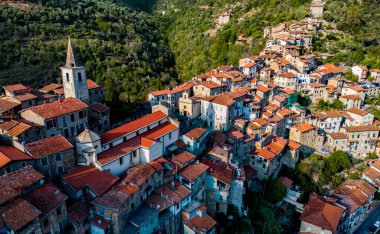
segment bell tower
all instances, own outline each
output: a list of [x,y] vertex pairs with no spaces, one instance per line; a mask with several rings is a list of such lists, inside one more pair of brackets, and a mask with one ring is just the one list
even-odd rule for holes
[[62,76],[64,91],[65,98],[72,97],[79,99],[87,103],[89,99],[89,93],[87,83],[86,71],[85,67],[80,65],[77,58],[73,47],[71,43],[71,39],[68,37],[68,43],[66,63],[64,67],[60,67]]

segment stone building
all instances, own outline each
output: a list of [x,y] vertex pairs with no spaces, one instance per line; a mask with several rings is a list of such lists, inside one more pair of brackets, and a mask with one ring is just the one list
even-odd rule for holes
[[62,135],[58,135],[52,137],[46,138],[33,142],[27,144],[25,148],[26,152],[32,156],[36,161],[36,167],[47,179],[52,180],[59,176],[63,175],[67,170],[74,168],[75,164],[73,145],[66,140]]

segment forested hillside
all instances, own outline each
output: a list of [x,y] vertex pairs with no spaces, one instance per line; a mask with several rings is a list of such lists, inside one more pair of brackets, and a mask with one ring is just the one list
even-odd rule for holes
[[[275,0],[244,0],[240,1],[230,0],[194,0],[190,1],[176,0],[158,0],[156,7],[156,14],[161,16],[167,23],[167,33],[171,48],[175,55],[178,70],[181,80],[185,80],[195,75],[222,64],[236,64],[240,56],[256,54],[262,49],[263,43],[262,36],[264,26],[275,25],[283,21],[298,20],[304,18],[308,13],[308,0],[289,0],[285,1]],[[218,16],[225,12],[229,12],[232,16],[229,23],[219,27],[217,23]],[[240,34],[244,34],[251,42],[236,43]]]
[[74,0],[68,1],[47,0],[38,2],[29,9],[23,10],[0,5],[0,85],[19,82],[36,87],[60,80],[59,66],[65,63],[67,36],[71,36],[81,58],[85,62],[89,77],[104,85],[107,91],[107,100],[111,102],[118,100],[133,101],[145,98],[148,91],[159,88],[170,83],[176,76],[174,65],[174,58],[168,47],[158,21],[151,15],[146,13],[133,11],[124,5],[100,0]]
[[[156,4],[156,14],[166,20],[168,39],[176,58],[176,62],[181,81],[221,64],[236,64],[239,58],[248,55],[256,54],[263,48],[263,27],[272,26],[285,21],[299,20],[308,15],[309,11],[310,0],[244,0],[240,1],[228,0],[194,0],[190,1],[176,0],[158,0]],[[326,0],[324,19],[335,25],[342,35],[338,37],[336,42],[327,39],[316,36],[318,52],[329,52],[336,55],[330,62],[346,62],[350,65],[356,63],[378,68],[380,64],[379,52],[380,6],[379,1],[375,0],[362,1],[350,0]],[[228,12],[232,15],[229,23],[222,26],[217,25],[217,17],[224,12]],[[237,39],[240,34],[245,34],[245,38],[250,38],[249,42],[238,43]],[[332,44],[326,48],[326,43]]]
[[[36,87],[59,79],[59,66],[64,63],[66,48],[67,36],[71,36],[88,71],[88,76],[106,87],[107,91],[107,101],[112,102],[123,101],[132,102],[144,99],[149,91],[174,85],[179,81],[185,81],[196,75],[222,64],[236,64],[241,57],[260,53],[263,47],[263,28],[286,21],[299,20],[308,15],[310,0],[169,0],[82,0],[61,1],[55,0],[33,0],[34,6],[29,9],[23,10],[8,7],[0,4],[0,84],[19,82]],[[375,0],[358,1],[354,0],[327,0],[324,18],[339,30],[327,31],[328,35],[315,35],[316,52],[327,52],[337,55],[328,62],[366,65],[370,68],[380,68],[379,50],[380,26],[379,2]],[[225,12],[231,13],[231,20],[225,25],[218,25],[218,16]],[[238,40],[240,33],[245,35],[243,41]]]

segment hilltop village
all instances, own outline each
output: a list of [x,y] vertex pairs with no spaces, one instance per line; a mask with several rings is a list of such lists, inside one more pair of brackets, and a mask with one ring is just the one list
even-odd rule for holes
[[[217,221],[222,213],[232,223],[236,217],[248,217],[250,205],[245,197],[253,192],[262,193],[266,181],[273,181],[286,191],[276,204],[291,206],[299,213],[299,233],[341,233],[352,232],[373,207],[375,196],[380,188],[380,146],[379,141],[380,123],[370,111],[370,107],[366,100],[380,94],[380,69],[369,70],[360,64],[351,68],[358,82],[346,79],[342,68],[321,62],[318,55],[311,53],[313,46],[312,35],[322,29],[322,21],[317,18],[307,18],[301,22],[285,23],[264,30],[265,48],[260,54],[240,59],[238,65],[221,65],[171,89],[152,91],[134,117],[115,125],[110,123],[110,109],[104,102],[104,89],[86,76],[86,69],[78,60],[72,43],[69,38],[65,65],[61,67],[62,81],[35,90],[18,83],[4,86],[4,93],[0,98],[0,130],[2,142],[0,149],[0,233],[194,233],[211,234],[224,224]],[[302,202],[301,197],[307,193],[285,172],[295,169],[311,160],[323,162],[342,155],[348,159],[350,166],[345,165],[330,174],[328,180],[340,173],[339,182],[325,181],[323,191],[309,193]],[[315,164],[310,163],[308,169],[310,183],[320,181]],[[345,170],[360,164],[363,168],[352,177]],[[320,15],[320,5],[313,4],[314,15]]]

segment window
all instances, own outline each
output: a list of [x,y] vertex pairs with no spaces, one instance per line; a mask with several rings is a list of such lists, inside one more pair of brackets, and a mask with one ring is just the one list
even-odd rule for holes
[[61,152],[59,152],[55,154],[55,157],[56,161],[61,161],[62,160],[62,156]]
[[75,120],[75,116],[73,112],[71,115],[71,122],[74,122]]
[[56,119],[54,119],[46,121],[47,130],[48,129],[50,129],[56,127],[57,125]]
[[170,132],[169,135],[169,139],[173,138],[172,137],[172,132]]
[[66,73],[66,81],[69,82],[69,73]]
[[50,224],[49,223],[48,216],[46,220],[44,220],[44,227],[46,227]]
[[11,167],[6,167],[8,168],[5,168],[6,173],[8,173],[12,172],[12,171]]
[[57,169],[58,174],[63,174],[64,170],[63,166],[58,166]]
[[48,164],[48,160],[47,157],[45,157],[41,159],[41,163],[43,167],[44,166]]
[[85,117],[86,117],[86,112],[87,111],[83,110],[79,112],[79,118],[81,119]]
[[27,166],[26,165],[26,162],[22,162],[21,165],[23,167]]
[[60,216],[61,214],[61,209],[57,209],[57,216]]
[[133,210],[135,206],[134,202],[132,203],[131,204],[131,209]]
[[82,80],[82,75],[79,71],[78,76],[78,81],[81,82]]
[[64,134],[65,138],[69,138],[69,129],[64,129]]
[[123,163],[123,157],[119,158],[120,165],[124,164]]

